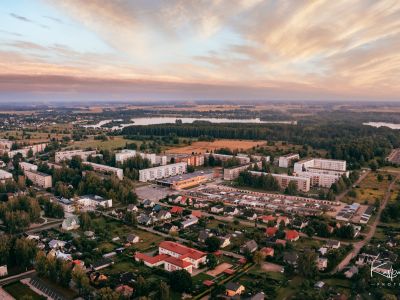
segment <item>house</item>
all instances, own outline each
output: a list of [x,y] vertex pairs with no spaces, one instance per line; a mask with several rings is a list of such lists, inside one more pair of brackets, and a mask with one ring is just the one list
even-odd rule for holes
[[157,213],[163,209],[163,207],[159,204],[158,204],[154,205],[154,207],[152,208],[152,212]]
[[220,205],[216,205],[216,206],[211,207],[211,212],[214,213],[218,214],[223,213],[224,209],[224,207]]
[[92,231],[85,231],[84,234],[85,237],[89,239],[94,239],[95,235],[96,234]]
[[191,214],[191,215],[195,217],[200,218],[202,217],[202,212],[199,210],[193,210]]
[[321,253],[321,255],[325,255],[328,251],[329,250],[325,247],[322,247],[317,251]]
[[155,206],[155,203],[152,201],[148,199],[147,199],[143,201],[142,204],[144,208],[151,208]]
[[100,272],[93,272],[89,275],[90,281],[94,284],[99,284],[99,283],[107,281],[108,279],[107,275],[99,273]]
[[51,249],[63,248],[66,244],[66,242],[59,240],[53,239],[55,240],[51,240],[48,244]]
[[260,292],[256,294],[245,298],[243,299],[247,300],[263,300],[265,299],[265,295],[264,292]]
[[283,256],[283,261],[288,264],[295,266],[297,265],[298,255],[296,252],[285,252]]
[[187,228],[198,223],[198,218],[197,218],[193,216],[189,216],[188,218],[181,222],[181,225],[183,229]]
[[226,290],[225,292],[226,296],[233,297],[239,295],[240,295],[245,291],[245,287],[242,285],[241,284],[230,281],[225,286]]
[[300,230],[304,228],[308,225],[308,221],[299,219],[295,219],[292,224],[293,226],[293,228]]
[[351,267],[344,273],[345,277],[349,279],[351,278],[358,273],[359,270],[358,269],[356,266],[353,266]]
[[158,212],[157,217],[158,220],[162,221],[166,220],[171,219],[171,213],[168,211],[166,210],[162,210]]
[[1,266],[0,267],[0,277],[7,276],[8,274],[8,269],[7,265],[3,265]]
[[74,230],[78,229],[80,226],[80,222],[78,216],[74,215],[73,215],[64,219],[62,225],[62,229],[67,231]]
[[317,265],[318,270],[325,270],[327,268],[328,264],[328,259],[324,257],[317,257],[316,263]]
[[153,224],[153,219],[152,217],[145,214],[140,214],[137,220],[139,224],[146,226],[149,226]]
[[275,256],[274,255],[274,248],[269,247],[265,247],[260,250],[265,256],[266,257],[270,256],[271,257]]
[[227,215],[233,216],[238,215],[240,211],[235,207],[231,206],[228,206],[224,208],[224,213]]
[[110,266],[115,263],[109,258],[104,258],[104,257],[100,259],[91,264],[91,267],[93,271],[97,271]]
[[229,235],[225,235],[227,236],[219,236],[218,238],[220,239],[221,243],[220,248],[224,248],[230,245],[231,242],[230,241],[231,236]]
[[285,232],[285,236],[286,240],[290,241],[294,242],[292,241],[297,241],[299,238],[299,233],[295,230],[288,230]]
[[276,232],[277,234],[278,228],[276,227],[267,227],[266,231],[266,235],[269,237],[271,237],[275,236]]
[[284,248],[286,245],[286,241],[281,239],[276,239],[275,244],[280,245],[282,245]]
[[245,253],[247,252],[251,253],[255,252],[258,248],[258,244],[254,240],[250,240],[240,247],[240,251],[241,253]]
[[140,239],[138,235],[131,233],[133,234],[129,234],[126,239],[128,243],[132,244],[134,243],[138,243]]
[[161,231],[163,231],[163,232],[171,234],[171,233],[176,232],[179,230],[178,226],[174,225],[171,223],[164,223],[162,227],[161,226]]
[[271,215],[264,216],[266,215],[260,217],[260,218],[263,223],[275,222],[276,221],[276,217],[275,217]]
[[100,196],[91,194],[89,195],[80,196],[74,199],[75,202],[84,208],[89,210],[93,210],[99,207],[105,208],[109,208],[112,207],[112,199],[106,199]]
[[250,210],[246,210],[243,214],[244,217],[248,220],[253,221],[257,219],[257,215],[254,211]]
[[204,243],[206,239],[214,235],[212,232],[206,229],[207,230],[201,230],[199,233],[198,240],[199,242]]
[[170,213],[175,215],[179,215],[183,213],[184,209],[181,207],[177,206],[173,206],[170,210]]
[[340,241],[334,240],[328,240],[326,244],[326,248],[339,249],[341,245]]
[[130,212],[138,212],[138,210],[137,206],[133,204],[129,204],[127,208],[127,211]]
[[288,226],[290,223],[290,221],[288,217],[284,216],[279,216],[277,219],[277,225],[279,226],[283,225],[284,226]]
[[121,295],[125,298],[128,299],[133,295],[134,289],[131,287],[127,285],[120,285],[115,288],[115,290],[116,292]]
[[318,289],[322,289],[325,285],[326,284],[322,281],[319,281],[315,283],[314,288]]

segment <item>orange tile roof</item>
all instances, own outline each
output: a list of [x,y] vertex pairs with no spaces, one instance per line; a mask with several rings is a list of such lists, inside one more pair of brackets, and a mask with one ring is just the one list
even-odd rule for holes
[[176,213],[174,214],[178,213],[182,213],[183,212],[183,208],[178,206],[173,206],[170,211],[172,213]]
[[299,233],[295,230],[287,230],[286,233],[286,239],[289,240],[293,240],[298,238],[299,237]]
[[142,260],[150,264],[154,264],[163,261],[169,257],[168,255],[164,254],[160,254],[152,257],[142,253],[138,252],[135,254],[135,258],[139,260]]
[[165,259],[165,262],[172,264],[181,268],[186,268],[192,265],[190,262],[185,261],[181,259],[170,256],[169,257]]
[[267,227],[266,231],[266,235],[270,237],[275,235],[278,230],[278,228],[276,227]]
[[178,243],[170,241],[164,241],[159,244],[159,247],[163,248],[172,252],[179,254],[181,259],[188,257],[192,259],[197,260],[201,258],[207,254],[203,252],[192,248],[187,247]]

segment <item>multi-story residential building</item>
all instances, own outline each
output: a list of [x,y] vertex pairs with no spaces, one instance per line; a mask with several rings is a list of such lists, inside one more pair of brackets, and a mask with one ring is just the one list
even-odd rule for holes
[[40,152],[44,151],[47,146],[47,143],[43,143],[39,144],[26,146],[20,149],[13,150],[8,152],[9,157],[11,158],[15,156],[15,155],[19,153],[20,154],[24,157],[27,157],[30,151],[32,150],[32,153],[33,155],[39,152]]
[[257,176],[266,175],[270,174],[271,175],[276,179],[278,183],[281,188],[286,188],[292,180],[296,185],[299,191],[308,192],[310,189],[310,178],[300,177],[296,176],[292,176],[284,174],[277,174],[253,171],[250,171],[251,174]]
[[44,188],[48,188],[52,187],[52,177],[51,175],[36,171],[30,170],[25,170],[24,173],[27,178],[32,181],[34,185]]
[[139,152],[135,150],[128,149],[124,149],[114,155],[116,155],[116,162],[121,163],[125,162],[127,160],[136,156],[137,155],[141,156],[144,159],[148,159],[152,165],[166,165],[167,163],[167,157],[162,155],[160,156],[153,153],[147,153]]
[[188,164],[186,165],[195,166],[203,166],[204,164],[204,156],[201,154],[168,154],[169,159],[171,159],[173,158],[175,163],[181,162],[185,162]]
[[157,180],[157,184],[170,187],[171,189],[178,190],[195,186],[205,182],[213,178],[214,177],[214,173],[213,169],[208,171],[198,171],[191,173],[183,174],[163,179],[159,179]]
[[297,160],[301,159],[300,158],[299,154],[291,153],[284,155],[279,157],[279,161],[278,162],[279,167],[287,168],[291,166],[293,162],[293,161]]
[[0,139],[0,154],[3,154],[9,152],[11,150],[13,143],[14,142],[6,139]]
[[73,200],[62,197],[55,197],[55,198],[51,200],[55,201],[54,200],[63,207],[64,212],[67,213],[71,213],[75,211],[75,207],[74,202]]
[[223,179],[226,180],[233,180],[239,177],[239,174],[244,171],[248,169],[257,165],[258,169],[262,167],[262,163],[263,162],[259,161],[255,163],[252,163],[236,167],[228,168],[224,168]]
[[94,209],[100,206],[101,207],[108,208],[112,207],[112,199],[106,199],[100,196],[96,195],[83,195],[85,196],[80,196],[73,199],[80,206],[87,209]]
[[139,170],[139,181],[144,182],[165,178],[182,174],[186,173],[187,168],[187,164],[182,162],[183,163],[176,163],[163,166],[161,166],[145,169]]
[[70,160],[75,156],[81,157],[82,161],[86,161],[89,156],[97,156],[96,151],[92,150],[93,151],[75,150],[72,150],[68,151],[64,151],[56,152],[55,155],[55,162],[58,163],[66,160]]
[[22,172],[29,171],[37,171],[38,167],[39,166],[30,163],[24,162],[20,162],[19,164],[20,168],[24,171]]
[[0,169],[0,182],[3,183],[8,180],[12,180],[13,177],[12,174],[6,171]]
[[218,159],[222,161],[226,161],[235,158],[239,160],[240,164],[246,164],[250,163],[251,160],[250,157],[246,156],[239,156],[229,155],[214,153],[206,153],[205,152],[204,157],[207,158],[212,155],[215,159]]
[[156,158],[156,163],[157,165],[161,165],[163,166],[167,164],[167,160],[168,160],[166,155],[157,155]]
[[340,175],[330,174],[319,173],[310,171],[306,172],[295,172],[294,175],[300,177],[309,178],[311,186],[316,186],[330,188],[332,184],[334,184],[340,177]]
[[116,175],[118,179],[122,180],[123,178],[123,170],[119,168],[108,166],[106,165],[89,162],[83,162],[84,165],[87,165],[92,167],[94,171],[104,173],[111,173]]

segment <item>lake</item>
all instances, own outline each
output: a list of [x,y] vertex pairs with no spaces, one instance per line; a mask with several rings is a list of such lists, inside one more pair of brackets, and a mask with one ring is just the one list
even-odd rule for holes
[[384,122],[367,122],[362,124],[365,125],[370,126],[378,128],[384,126],[393,129],[400,129],[400,124]]

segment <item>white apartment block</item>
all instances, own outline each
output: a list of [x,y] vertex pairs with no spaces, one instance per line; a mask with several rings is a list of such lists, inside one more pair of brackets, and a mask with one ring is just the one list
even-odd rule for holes
[[99,206],[106,208],[108,208],[112,207],[112,199],[106,199],[100,196],[96,195],[83,195],[85,196],[80,196],[74,199],[77,203],[78,204],[84,208],[89,209],[94,209]]
[[32,181],[34,185],[44,188],[48,188],[52,187],[52,176],[41,172],[29,170],[24,171],[24,173],[27,178]]
[[251,174],[257,176],[266,175],[270,174],[271,175],[276,179],[278,183],[281,188],[286,188],[292,180],[296,185],[299,191],[308,192],[310,189],[310,178],[300,177],[287,175],[285,174],[278,174],[268,173],[262,172],[250,171]]
[[20,168],[24,171],[22,172],[29,171],[37,171],[38,167],[38,166],[35,165],[30,163],[24,162],[20,162],[19,164]]
[[187,163],[181,162],[182,163],[168,164],[170,165],[161,166],[145,169],[139,170],[139,181],[144,182],[165,178],[186,173],[187,167]]
[[328,174],[318,173],[310,171],[306,171],[308,172],[295,172],[294,175],[300,177],[309,178],[311,186],[316,186],[330,188],[332,184],[334,184],[340,177],[340,176],[333,174]]
[[163,166],[167,164],[167,156],[163,155],[157,155],[156,158],[156,164]]
[[78,156],[79,157],[84,161],[86,161],[89,156],[94,156],[96,155],[96,151],[73,150],[69,151],[64,151],[56,152],[55,155],[55,162],[58,163],[67,160],[71,160],[74,156]]
[[299,154],[289,153],[291,154],[289,154],[282,156],[279,157],[278,166],[281,167],[286,168],[290,167],[293,161],[300,159],[300,158]]
[[13,177],[12,174],[6,171],[0,169],[0,182],[3,183],[7,180],[12,180]]
[[238,156],[221,154],[213,153],[206,153],[205,152],[204,157],[207,158],[212,155],[215,159],[220,159],[218,160],[224,161],[231,160],[229,159],[235,158],[239,160],[240,164],[246,164],[250,163],[251,160],[250,157],[246,156]]
[[294,171],[297,172],[304,171],[308,171],[311,169],[317,169],[328,170],[346,172],[346,161],[342,160],[325,159],[317,158],[311,158],[313,159],[308,159],[300,161],[295,163],[294,167]]
[[107,173],[111,173],[115,174],[121,181],[123,178],[123,170],[119,168],[109,166],[90,162],[83,162],[84,165],[87,165],[92,167],[94,171],[98,172]]
[[255,165],[257,165],[260,169],[262,166],[262,162],[260,161],[256,163],[252,163],[236,167],[228,168],[224,168],[223,179],[226,180],[233,180],[237,178],[238,178],[240,173]]
[[147,153],[139,152],[135,150],[128,149],[124,149],[119,152],[115,154],[116,160],[116,162],[122,163],[129,159],[134,157],[137,155],[141,156],[144,159],[148,159],[151,163],[153,165],[158,165],[156,164],[162,165],[166,165],[167,163],[167,157],[165,156],[159,156],[153,153]]
[[17,154],[20,153],[23,157],[27,157],[30,150],[32,150],[33,155],[37,154],[36,153],[44,151],[47,145],[47,143],[41,143],[43,144],[38,144],[34,145],[26,146],[20,149],[14,150],[8,152],[9,157],[11,158]]

